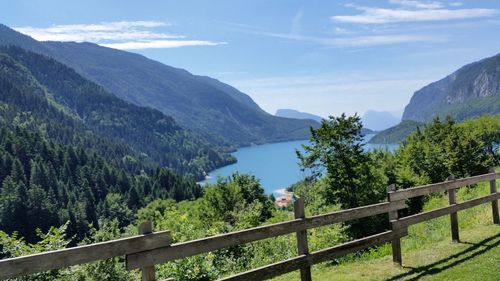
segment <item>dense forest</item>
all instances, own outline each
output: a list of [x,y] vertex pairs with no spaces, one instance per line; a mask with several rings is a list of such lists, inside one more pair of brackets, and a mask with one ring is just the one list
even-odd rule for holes
[[198,133],[198,137],[209,140],[212,146],[222,146],[227,149],[261,143],[303,139],[308,138],[310,125],[315,127],[319,124],[313,121],[276,117],[264,111],[247,95],[228,85],[210,77],[193,75],[186,70],[173,67],[150,59],[141,55],[85,42],[80,43],[72,42],[37,41],[0,23],[0,46],[14,45],[41,54],[51,57],[73,69],[85,78],[99,85],[122,100],[138,105],[156,109],[173,118],[182,126]]
[[89,233],[90,225],[99,228],[101,219],[117,219],[121,228],[130,223],[136,210],[155,198],[172,198],[176,200],[193,199],[201,196],[201,188],[194,183],[163,168],[159,168],[152,173],[129,173],[107,161],[96,153],[86,153],[82,147],[58,144],[45,139],[40,135],[18,127],[12,129],[7,126],[0,126],[0,134],[0,229],[8,233],[16,231],[28,241],[32,242],[36,240],[35,228],[45,232],[52,226],[59,226],[69,221],[67,236],[73,238],[75,242],[79,242]]
[[100,229],[103,218],[117,218],[121,227],[130,223],[136,210],[154,199],[169,198],[176,200],[194,199],[202,195],[201,187],[194,182],[204,171],[235,160],[229,155],[217,152],[193,134],[181,128],[170,118],[157,111],[128,104],[105,92],[98,86],[78,76],[75,72],[51,59],[12,47],[0,51],[0,229],[10,234],[15,232],[31,243],[37,240],[36,229],[46,232],[51,226],[59,226],[69,222],[66,233],[72,244],[79,242],[90,233],[91,228]]
[[[303,168],[313,170],[312,176],[291,186],[296,195],[305,199],[307,216],[384,201],[386,186],[393,183],[402,188],[443,181],[452,173],[456,178],[486,173],[490,167],[500,165],[500,116],[485,116],[458,124],[449,118],[444,120],[437,118],[412,134],[393,152],[384,150],[364,151],[361,130],[362,126],[359,116],[343,116],[326,119],[318,129],[313,129],[309,145],[298,156]],[[197,199],[177,201],[170,199],[156,199],[137,209],[132,191],[125,197],[115,187],[98,207],[97,218],[101,229],[95,230],[91,227],[87,236],[79,243],[82,244],[136,234],[136,225],[145,220],[153,221],[156,229],[168,229],[172,231],[174,243],[221,233],[292,219],[294,214],[288,209],[278,209],[273,206],[272,199],[266,196],[258,179],[251,175],[235,174],[205,188]],[[296,255],[295,236],[282,236],[183,259],[157,266],[159,277],[173,277],[177,280],[211,280],[288,258]],[[310,250],[323,248],[387,229],[387,218],[383,215],[341,225],[333,225],[309,231]],[[135,280],[137,272],[127,272],[121,259],[110,260],[34,275],[23,280],[100,280],[108,278],[115,280]],[[0,232],[1,254],[5,257],[64,247],[73,241],[69,235],[72,226],[70,219],[68,224],[52,228],[47,232],[38,232],[36,244],[29,245],[19,235]],[[440,195],[429,195],[409,202],[409,213],[419,212],[427,201],[436,199]],[[76,184],[75,194],[81,194],[83,203],[92,193],[92,183],[88,189]],[[140,192],[148,186],[139,184],[141,176],[137,175],[130,182],[136,182],[135,188]],[[43,188],[36,183],[27,190],[28,198]],[[37,168],[31,168],[26,180],[34,178],[38,183]],[[6,176],[8,184],[12,183],[18,172]],[[93,163],[97,156],[88,156],[87,163]],[[49,187],[46,201],[50,203],[51,191]],[[23,184],[17,184],[16,190],[23,190]],[[355,259],[362,256],[353,255],[344,259]],[[153,176],[149,182],[154,184],[158,179]],[[71,153],[64,150],[63,159]],[[472,191],[477,187],[471,186],[468,190]],[[86,213],[83,204],[81,214]],[[338,263],[343,259],[330,262]]]
[[[24,114],[37,115],[45,127],[52,127],[47,133],[49,137],[54,137],[66,144],[74,144],[76,139],[70,139],[73,131],[80,131],[87,136],[89,131],[113,144],[117,143],[128,147],[127,160],[131,166],[138,162],[151,162],[171,169],[176,172],[191,176],[200,180],[205,172],[235,161],[229,154],[216,151],[202,137],[183,129],[170,117],[163,115],[159,111],[130,104],[105,91],[99,86],[83,78],[73,70],[50,58],[23,50],[17,47],[1,48],[2,54],[0,58],[3,94],[0,101],[16,106]],[[65,128],[56,128],[60,123]]]

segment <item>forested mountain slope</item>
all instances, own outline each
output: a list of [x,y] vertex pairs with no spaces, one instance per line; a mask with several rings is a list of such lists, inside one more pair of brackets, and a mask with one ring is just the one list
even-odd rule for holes
[[[99,228],[101,219],[117,219],[121,226],[127,225],[133,218],[134,211],[156,198],[171,198],[178,200],[197,198],[203,191],[194,181],[178,175],[165,168],[159,168],[152,157],[148,157],[132,147],[124,136],[118,133],[129,134],[134,133],[133,129],[115,121],[127,123],[130,116],[119,115],[114,106],[129,106],[88,81],[76,82],[81,78],[69,69],[48,58],[16,48],[0,50],[0,229],[9,233],[16,231],[30,242],[36,240],[36,228],[46,231],[50,226],[58,226],[69,221],[67,237],[79,242],[90,230],[89,225]],[[169,118],[161,117],[158,122],[165,122],[165,131],[152,127],[146,127],[168,141],[167,130],[179,131]],[[138,107],[130,112],[141,112],[146,120],[138,117],[138,121],[153,121],[152,117],[164,115],[153,110],[143,111]],[[90,100],[78,101],[79,107],[72,104],[81,98],[79,90],[92,93]],[[108,111],[104,114],[97,105],[91,112],[85,108],[95,101]],[[180,150],[195,157],[199,151],[188,147]],[[156,143],[161,147],[168,147],[166,143],[145,137],[148,140]],[[43,80],[56,75],[50,83]],[[167,156],[161,161],[168,161]],[[109,135],[103,134],[106,129]],[[51,72],[45,73],[48,68]]]
[[466,65],[450,75],[436,82],[430,84],[415,93],[406,107],[403,116],[403,120],[412,120],[422,122],[427,122],[436,116],[444,117],[448,115],[457,121],[480,116],[486,114],[500,114],[500,54],[497,55]]
[[[190,132],[183,129],[171,118],[164,115],[159,111],[130,104],[107,92],[101,87],[85,79],[68,67],[50,58],[27,51],[17,47],[0,49],[7,55],[2,61],[2,71],[5,79],[17,87],[25,88],[25,91],[38,92],[38,98],[50,98],[53,104],[69,114],[82,123],[85,127],[115,143],[122,143],[134,151],[136,155],[127,157],[130,162],[145,161],[153,162],[183,174],[201,178],[204,172],[234,161],[231,156],[214,151],[200,138]],[[25,81],[32,81],[28,85]]]
[[125,100],[135,104],[155,108],[166,114],[171,116],[182,125],[207,135],[214,142],[221,144],[228,142],[237,145],[281,141],[307,138],[309,134],[309,127],[318,125],[310,120],[302,120],[283,118],[270,115],[259,108],[248,96],[225,84],[210,78],[193,75],[187,71],[162,64],[137,54],[112,49],[89,43],[57,42],[39,42],[0,24],[0,45],[17,45],[52,57],[75,69],[78,73],[90,80],[102,86],[108,91]]
[[374,137],[370,139],[369,143],[384,144],[394,144],[399,143],[405,139],[419,127],[424,127],[426,123],[423,123],[411,120],[403,120],[402,122],[395,126],[389,128],[385,130],[378,132]]
[[275,114],[275,116],[283,117],[287,118],[306,119],[310,119],[320,123],[324,118],[321,117],[316,115],[305,112],[301,112],[293,109],[278,109]]

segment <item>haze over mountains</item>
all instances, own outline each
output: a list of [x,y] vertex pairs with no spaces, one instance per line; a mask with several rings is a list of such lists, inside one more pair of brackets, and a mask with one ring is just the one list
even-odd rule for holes
[[302,112],[292,109],[278,109],[275,114],[275,116],[283,117],[287,118],[304,119],[308,119],[313,120],[319,123],[323,120],[323,118],[317,115],[311,114],[310,113]]
[[380,131],[391,127],[399,123],[401,120],[389,112],[385,111],[368,110],[362,117],[362,121],[364,126],[371,129],[376,131]]
[[249,96],[226,84],[208,77],[194,75],[185,70],[165,65],[137,54],[112,49],[89,43],[59,42],[40,42],[0,24],[0,45],[16,45],[26,49],[52,57],[74,69],[82,76],[102,86],[108,91],[125,100],[134,104],[154,108],[172,117],[181,125],[196,131],[212,142],[224,146],[232,145],[239,146],[257,143],[273,142],[308,138],[310,126],[317,126],[316,121],[292,119],[273,116],[262,110]]

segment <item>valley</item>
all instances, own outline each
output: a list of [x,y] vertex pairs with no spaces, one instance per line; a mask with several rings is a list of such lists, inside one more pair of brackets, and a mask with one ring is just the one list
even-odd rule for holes
[[0,280],[112,281],[153,280],[199,281],[220,280],[496,280],[499,243],[500,155],[500,62],[498,29],[500,6],[492,1],[369,1],[309,3],[266,1],[160,1],[144,2],[102,1],[18,1],[2,4],[0,30]]

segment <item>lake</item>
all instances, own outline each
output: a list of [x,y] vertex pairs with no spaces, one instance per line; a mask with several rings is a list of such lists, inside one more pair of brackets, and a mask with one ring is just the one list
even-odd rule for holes
[[[306,174],[300,170],[295,152],[296,149],[303,151],[301,144],[309,144],[307,140],[293,141],[267,144],[241,148],[232,154],[237,158],[238,162],[234,164],[226,166],[210,172],[208,179],[202,182],[202,184],[215,183],[218,176],[226,177],[237,171],[241,173],[249,173],[255,175],[260,181],[267,194],[279,194],[279,190],[285,188],[294,183],[304,178]],[[375,148],[387,148],[391,150],[395,149],[398,145],[382,145],[366,144],[365,148],[369,150]],[[367,140],[373,136],[368,134]]]

